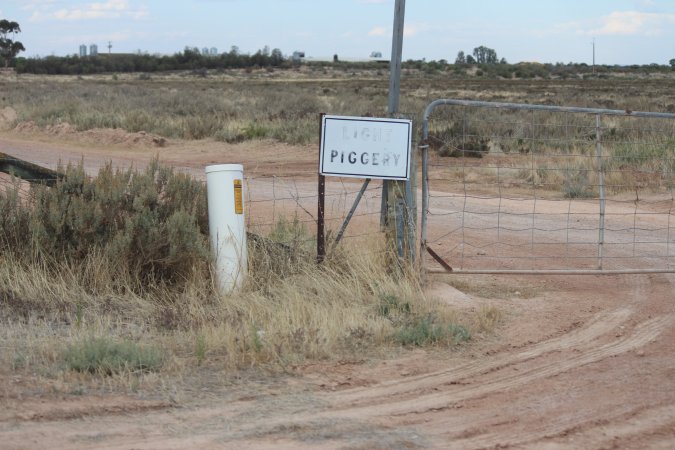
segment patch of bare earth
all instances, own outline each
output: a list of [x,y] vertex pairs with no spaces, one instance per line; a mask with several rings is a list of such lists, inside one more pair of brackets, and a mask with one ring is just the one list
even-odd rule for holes
[[[504,318],[494,333],[457,350],[404,350],[380,359],[360,358],[332,363],[314,362],[291,368],[285,376],[245,378],[236,381],[212,371],[200,370],[176,392],[135,395],[70,393],[2,371],[0,434],[1,448],[229,448],[246,449],[269,448],[449,448],[468,449],[491,448],[573,449],[580,448],[674,448],[675,439],[675,274],[615,276],[479,277],[432,278],[428,293],[452,303],[460,311],[490,306],[501,309]],[[199,172],[201,163],[244,162],[260,173],[273,169],[274,154],[289,173],[312,177],[316,154],[307,155],[307,149],[266,143],[241,144],[237,146],[211,142],[172,142],[158,151],[174,165]],[[16,135],[0,137],[0,151],[38,162],[77,159],[118,161],[142,165],[150,155],[146,148],[96,147],[25,139]]]

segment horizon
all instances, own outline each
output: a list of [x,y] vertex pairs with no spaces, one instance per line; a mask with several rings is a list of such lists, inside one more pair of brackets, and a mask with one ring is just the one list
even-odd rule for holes
[[[173,55],[189,47],[201,49],[216,47],[219,53],[227,53],[234,45],[244,54],[252,54],[266,47],[280,49],[287,58],[295,51],[304,51],[309,58],[336,54],[342,58],[367,58],[373,52],[381,52],[385,60],[390,56],[394,0],[346,0],[342,2],[299,0],[191,0],[178,3],[153,0],[106,0],[98,2],[83,2],[67,0],[8,0],[0,9],[0,18],[17,21],[23,31],[15,37],[27,47],[23,57],[68,56],[78,53],[80,45],[97,44],[100,53],[108,53],[108,42],[112,42],[112,53],[139,53]],[[510,63],[528,62],[592,64],[594,41],[596,65],[668,65],[675,54],[672,44],[675,40],[675,0],[599,0],[592,2],[577,0],[538,2],[531,0],[516,0],[509,2],[489,0],[469,5],[437,0],[406,1],[403,60],[453,61],[460,50],[470,55],[474,48],[484,45],[495,50],[499,59],[504,58]]]

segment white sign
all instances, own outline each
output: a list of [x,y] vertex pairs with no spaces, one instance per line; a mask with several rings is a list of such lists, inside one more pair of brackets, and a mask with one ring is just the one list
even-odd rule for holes
[[321,126],[320,161],[320,174],[331,176],[399,180],[409,180],[410,163],[412,124],[411,120],[379,118],[355,117],[324,115]]

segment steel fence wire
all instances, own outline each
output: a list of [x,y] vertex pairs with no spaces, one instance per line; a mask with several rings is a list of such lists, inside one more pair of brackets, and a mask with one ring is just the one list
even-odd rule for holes
[[[318,198],[316,181],[307,178],[299,179],[295,177],[263,176],[246,178],[247,205],[247,221],[249,229],[264,234],[272,232],[281,223],[294,223],[304,227],[311,236],[307,240],[313,240],[316,229],[316,213]],[[326,183],[325,204],[324,211],[328,242],[327,247],[332,249],[332,242],[335,238],[361,188],[362,182],[358,180],[335,178],[327,178]],[[365,191],[341,240],[347,240],[379,235],[379,225],[381,197],[381,182],[372,182]]]
[[[423,250],[430,249],[456,272],[475,273],[562,273],[566,272],[593,273],[675,271],[675,208],[673,192],[675,165],[675,114],[452,100],[438,100],[428,105],[424,116],[422,145],[423,167],[423,202],[421,239]],[[424,263],[431,271],[442,271],[437,262]]]

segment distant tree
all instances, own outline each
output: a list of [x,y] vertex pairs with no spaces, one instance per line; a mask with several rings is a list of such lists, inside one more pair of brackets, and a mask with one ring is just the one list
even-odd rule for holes
[[498,60],[496,51],[487,47],[483,46],[479,46],[473,50],[473,55],[477,63],[482,64],[497,64]]
[[466,58],[466,63],[469,64],[476,64],[476,61],[472,55],[467,55]]
[[507,60],[506,59],[502,57],[499,62],[501,64],[508,64]]
[[670,60],[669,63],[670,64],[672,69],[675,70],[675,58],[674,58]]
[[3,18],[0,22],[0,54],[4,60],[5,68],[8,67],[10,60],[14,59],[19,52],[26,51],[22,43],[14,40],[15,35],[21,32],[20,26],[17,22],[9,21]]
[[464,52],[463,51],[459,51],[455,60],[455,64],[466,64],[467,62],[467,60]]
[[281,64],[284,60],[283,54],[281,50],[278,48],[276,48],[272,50],[271,55],[271,61],[272,65],[277,66]]

